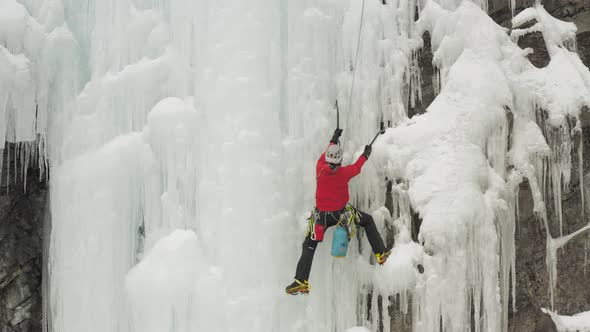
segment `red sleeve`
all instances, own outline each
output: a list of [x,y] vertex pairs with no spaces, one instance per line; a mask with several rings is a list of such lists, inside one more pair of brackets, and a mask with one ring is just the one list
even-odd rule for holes
[[364,155],[361,155],[354,164],[348,165],[350,166],[341,167],[341,171],[348,179],[352,178],[357,175],[360,174],[362,166],[363,166],[367,159]]

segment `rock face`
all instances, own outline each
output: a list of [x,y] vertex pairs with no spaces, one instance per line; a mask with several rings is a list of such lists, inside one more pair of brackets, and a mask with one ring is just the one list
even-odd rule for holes
[[410,107],[408,111],[408,117],[412,117],[417,114],[422,114],[434,99],[435,97],[433,81],[434,73],[434,69],[432,65],[433,54],[432,54],[430,34],[427,32],[422,36],[424,44],[418,55],[418,63],[420,67],[421,75],[421,79],[422,99],[415,104],[414,107]]
[[[10,147],[4,151],[5,155],[4,162],[2,166],[2,180],[0,188],[0,332],[42,331],[42,310],[41,291],[42,271],[43,223],[47,198],[47,189],[43,182],[39,183],[39,173],[32,169],[27,176],[27,184],[26,191],[22,178],[14,178],[14,157],[9,164],[6,153],[14,153],[13,148]],[[7,178],[9,165],[10,167],[10,186],[7,185]]]
[[[545,262],[546,252],[546,231],[539,220],[532,214],[533,200],[529,186],[525,183],[520,187],[519,206],[520,219],[516,232],[516,307],[517,311],[512,313],[509,325],[509,331],[555,331],[555,327],[548,315],[541,312],[540,308],[546,308],[551,309],[549,290],[548,270]],[[577,313],[590,310],[590,290],[587,286],[590,282],[590,271],[585,256],[588,251],[589,235],[581,235],[569,242],[563,249],[559,249],[557,253],[557,287],[554,299],[554,309],[561,314],[571,315]],[[564,194],[563,206],[564,216],[563,231],[564,235],[571,233],[583,227],[587,222],[587,218],[582,216],[582,204],[579,181],[573,178],[570,192]],[[590,156],[590,127],[584,127],[584,165],[586,198],[590,184]],[[559,237],[559,228],[553,224],[551,230],[553,237]],[[577,174],[577,163],[573,170],[572,174]],[[588,209],[586,204],[586,217],[588,214]]]

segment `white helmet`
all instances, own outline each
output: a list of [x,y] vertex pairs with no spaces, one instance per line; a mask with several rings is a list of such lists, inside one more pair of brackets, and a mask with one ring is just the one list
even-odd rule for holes
[[325,155],[326,162],[334,164],[340,164],[342,161],[343,152],[341,147],[337,144],[333,144],[328,147],[328,148]]

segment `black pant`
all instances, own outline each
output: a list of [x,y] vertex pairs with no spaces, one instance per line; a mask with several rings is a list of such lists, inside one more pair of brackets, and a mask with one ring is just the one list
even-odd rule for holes
[[[309,231],[302,244],[302,254],[297,265],[295,278],[299,280],[308,280],[310,273],[313,259],[315,251],[319,242],[311,239],[311,234]],[[382,239],[377,229],[374,221],[371,215],[365,213],[358,210],[357,211],[360,215],[360,220],[358,224],[364,228],[366,235],[374,253],[383,253],[386,249]],[[341,214],[345,212],[345,210],[330,212],[319,211],[319,218],[321,220],[315,221],[326,225],[326,229],[337,224]]]

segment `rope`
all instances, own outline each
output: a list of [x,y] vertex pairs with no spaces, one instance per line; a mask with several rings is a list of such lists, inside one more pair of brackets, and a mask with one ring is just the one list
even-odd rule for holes
[[353,75],[352,82],[350,90],[347,111],[350,115],[350,111],[352,99],[352,95],[354,88],[356,73],[358,57],[361,41],[362,31],[364,19],[365,1],[367,0],[363,0],[361,14],[359,30],[357,45],[354,64],[353,71]]

